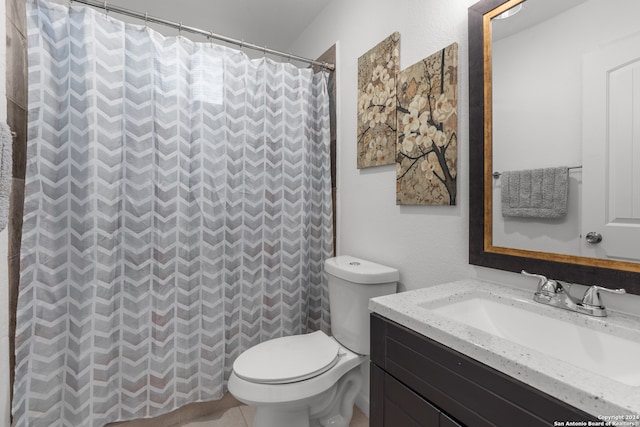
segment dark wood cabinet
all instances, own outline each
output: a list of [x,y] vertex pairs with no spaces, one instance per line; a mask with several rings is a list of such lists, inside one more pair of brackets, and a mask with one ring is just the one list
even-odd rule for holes
[[[427,426],[460,427],[460,425],[445,414],[438,408],[374,364],[371,364],[371,371],[377,371],[382,381],[381,390],[384,390],[382,397],[382,415],[375,423],[373,417],[370,421],[370,426],[380,425],[389,426],[416,427]],[[378,422],[382,419],[382,423]]]
[[409,329],[373,313],[371,317],[371,354],[370,427],[458,427],[462,426],[477,427],[491,426],[504,427],[552,427],[555,421],[598,421],[594,417],[532,387]]

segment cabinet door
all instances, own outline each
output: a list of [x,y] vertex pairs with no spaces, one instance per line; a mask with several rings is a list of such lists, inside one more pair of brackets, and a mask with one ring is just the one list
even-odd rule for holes
[[[372,405],[378,406],[372,408],[371,412],[370,427],[436,427],[440,426],[440,411],[434,406],[388,374],[372,363],[371,367],[372,373],[372,378],[376,375],[379,379],[378,384],[382,386],[382,392],[378,391],[379,399],[375,399],[372,395]],[[447,425],[450,427],[454,425]]]

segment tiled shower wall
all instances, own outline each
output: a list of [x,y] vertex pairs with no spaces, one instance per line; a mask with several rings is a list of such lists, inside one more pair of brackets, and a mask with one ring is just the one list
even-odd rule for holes
[[11,391],[13,386],[13,369],[15,365],[14,346],[17,295],[20,271],[20,251],[24,195],[26,159],[27,121],[27,38],[25,0],[6,0],[6,32],[7,54],[6,59],[7,67],[6,76],[7,122],[13,133],[13,177],[8,226],[9,243],[8,254],[9,288],[9,331],[11,379]]
[[[7,122],[13,132],[13,178],[8,228],[9,238],[8,258],[9,276],[9,328],[11,383],[11,392],[13,388],[13,374],[15,363],[15,323],[20,270],[20,253],[26,164],[27,120],[27,36],[25,0],[6,0],[6,15],[7,71],[6,76]],[[176,419],[195,418],[234,403],[226,398],[214,405],[195,404],[166,415],[152,423],[156,427],[174,424]],[[335,72],[332,74],[329,81],[331,125],[331,153],[332,165],[331,169],[334,205],[334,244],[336,229],[336,117],[335,113],[336,97]],[[336,49],[335,45],[321,56],[318,60],[336,64]],[[142,421],[133,421],[125,425],[142,426],[148,424]]]

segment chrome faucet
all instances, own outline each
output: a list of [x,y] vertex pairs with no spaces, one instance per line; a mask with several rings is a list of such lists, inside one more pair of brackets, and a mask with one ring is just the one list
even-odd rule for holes
[[626,294],[625,289],[609,289],[594,285],[588,288],[581,300],[580,300],[569,294],[572,284],[557,280],[549,279],[542,275],[536,274],[532,274],[522,270],[523,275],[536,278],[539,280],[537,290],[534,294],[534,301],[548,305],[597,317],[603,317],[608,316],[600,298],[599,291],[603,291],[620,294]]

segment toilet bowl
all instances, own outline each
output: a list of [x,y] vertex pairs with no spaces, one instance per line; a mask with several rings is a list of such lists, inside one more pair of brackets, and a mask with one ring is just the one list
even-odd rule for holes
[[[290,426],[301,427],[327,425],[347,427],[351,417],[350,411],[344,415],[341,406],[347,394],[351,395],[348,404],[350,409],[363,381],[359,374],[359,366],[368,358],[352,352],[322,332],[315,332],[311,334],[279,338],[259,344],[241,355],[236,362],[228,383],[229,390],[240,401],[246,404],[256,406],[256,414],[254,420],[254,427]],[[269,351],[278,346],[289,351],[286,355]],[[335,348],[335,353],[332,358],[325,348]],[[263,357],[255,365],[263,368],[249,368],[250,364]],[[242,359],[243,355],[249,355],[252,360]],[[306,362],[304,368],[298,365],[300,361]],[[324,352],[319,346],[324,344]],[[316,353],[319,348],[323,354]],[[290,370],[284,369],[289,364]],[[344,419],[341,424],[339,418]]]
[[368,302],[369,298],[395,292],[399,275],[397,270],[353,257],[342,256],[328,259],[324,264],[329,286],[330,304],[333,337],[321,331],[269,340],[250,348],[239,356],[234,363],[233,370],[228,382],[228,389],[239,401],[256,407],[253,427],[348,427],[352,414],[354,402],[362,386],[363,380],[360,367],[369,357],[369,323]]

